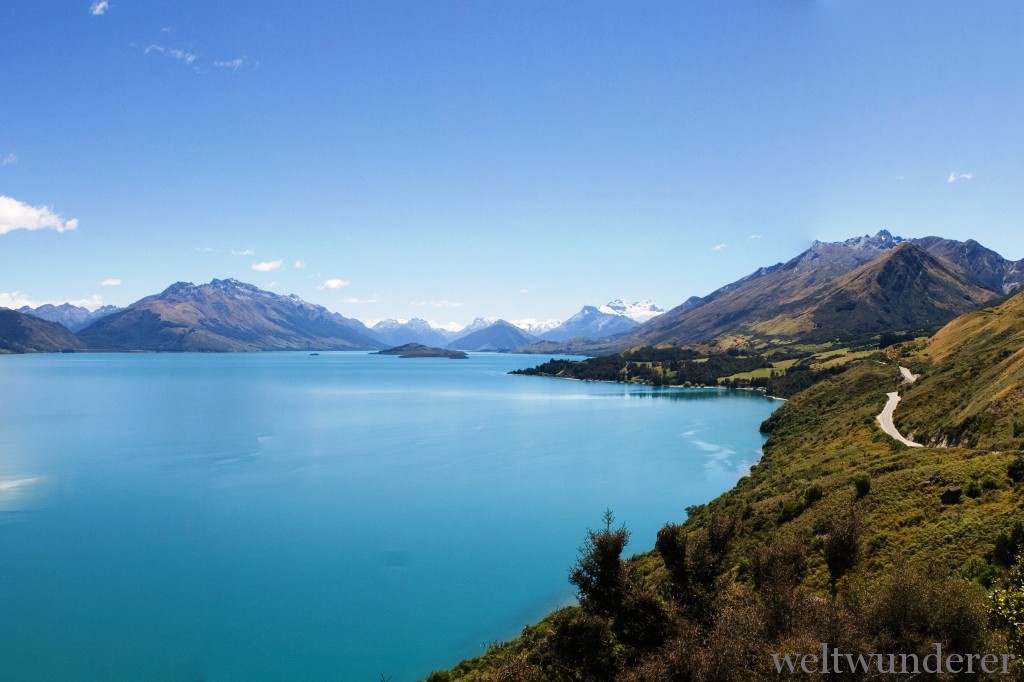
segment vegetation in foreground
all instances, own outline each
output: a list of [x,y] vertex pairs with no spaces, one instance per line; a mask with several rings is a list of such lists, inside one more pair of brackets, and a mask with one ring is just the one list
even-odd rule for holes
[[[698,681],[778,679],[771,654],[819,653],[822,642],[848,653],[929,654],[938,642],[947,654],[1024,653],[1024,567],[1020,558],[1024,537],[1024,454],[984,447],[986,443],[1014,442],[1015,420],[996,419],[963,443],[978,447],[906,448],[884,435],[874,423],[889,391],[944,395],[935,377],[957,377],[963,408],[984,414],[1005,399],[1013,406],[1021,388],[1012,362],[996,373],[970,370],[976,358],[1012,360],[1024,354],[1024,299],[1017,295],[984,335],[971,315],[958,320],[930,340],[886,348],[886,353],[926,374],[919,387],[903,385],[895,363],[868,356],[844,363],[845,370],[808,386],[776,411],[762,428],[771,435],[760,463],[736,487],[707,505],[691,508],[687,522],[662,528],[654,551],[623,560],[629,532],[606,517],[603,526],[589,532],[570,576],[581,602],[526,628],[517,640],[494,646],[483,656],[431,674],[428,682],[641,681]],[[906,400],[897,423],[923,423],[931,402]],[[846,679],[909,679],[904,673],[842,671],[831,676]],[[923,672],[912,679],[954,679],[948,675]],[[971,679],[1008,679],[1001,675],[972,674]],[[989,320],[993,312],[973,313]]]

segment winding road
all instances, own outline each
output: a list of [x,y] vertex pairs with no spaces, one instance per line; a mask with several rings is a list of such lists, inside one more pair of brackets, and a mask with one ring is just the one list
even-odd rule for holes
[[[906,438],[898,431],[893,422],[893,414],[896,407],[900,400],[898,392],[893,392],[887,393],[888,401],[882,411],[877,417],[877,421],[884,432],[894,439],[909,447],[923,447],[923,445],[912,441]],[[920,376],[914,374],[907,368],[900,366],[899,369],[904,378],[904,383],[912,383]]]

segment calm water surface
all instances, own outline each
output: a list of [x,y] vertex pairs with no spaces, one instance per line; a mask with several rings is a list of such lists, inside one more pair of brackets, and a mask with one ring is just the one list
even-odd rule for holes
[[52,355],[0,357],[0,677],[4,681],[151,680],[378,680],[381,673],[408,682],[482,651],[488,641],[512,637],[526,624],[573,597],[566,576],[588,527],[597,527],[606,507],[634,533],[629,552],[649,549],[664,522],[684,520],[686,506],[706,501],[730,487],[757,458],[762,441],[756,427],[778,404],[754,393],[633,387],[506,375],[547,358],[478,354],[465,361],[410,360],[353,353],[266,353],[231,355]]

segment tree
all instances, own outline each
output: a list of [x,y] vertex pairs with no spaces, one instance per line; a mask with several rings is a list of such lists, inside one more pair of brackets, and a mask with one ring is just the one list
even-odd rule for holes
[[834,600],[836,595],[837,583],[854,565],[859,557],[859,526],[853,510],[849,509],[846,513],[833,517],[829,522],[829,529],[824,538],[823,548],[824,552],[824,558],[830,574],[832,595]]
[[620,610],[623,596],[621,554],[628,541],[630,533],[624,526],[614,530],[611,528],[614,518],[611,510],[606,510],[603,517],[605,528],[600,531],[588,530],[588,536],[583,547],[579,548],[580,556],[576,565],[570,572],[570,582],[577,587],[580,604],[586,610],[606,616],[612,616]]

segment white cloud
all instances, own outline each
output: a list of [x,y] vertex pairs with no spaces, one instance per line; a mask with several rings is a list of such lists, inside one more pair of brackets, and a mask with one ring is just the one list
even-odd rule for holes
[[352,297],[343,299],[342,303],[351,304],[374,304],[379,302],[379,296],[375,294],[369,298],[365,299],[361,299]]
[[174,59],[178,61],[182,61],[188,64],[192,64],[199,56],[186,50],[174,48],[168,48],[155,44],[150,44],[144,50],[144,54],[149,54],[154,52]]
[[206,253],[213,252],[214,250],[213,248],[206,246],[202,247],[196,247],[196,251]]
[[439,300],[435,301],[418,301],[410,302],[410,305],[435,307],[438,308],[443,308],[460,307],[464,304],[461,302],[456,302],[445,300]]
[[252,264],[252,269],[258,272],[268,272],[276,270],[281,267],[283,260],[278,260],[262,262]]
[[711,248],[714,251],[721,251],[727,248],[727,244],[725,243],[720,243]]
[[527,288],[522,288],[518,290],[520,294],[528,294],[530,290]]
[[322,285],[316,287],[319,289],[336,290],[348,286],[349,282],[346,280],[338,278],[327,279]]
[[101,281],[101,286],[119,286],[122,284],[122,280],[118,278],[109,278]]
[[761,239],[761,235],[754,233],[756,234],[751,234],[748,238],[748,240],[756,240]]
[[970,181],[973,177],[973,173],[963,173],[951,172],[947,179],[947,183],[954,183],[960,180],[965,180]]
[[435,328],[451,332],[457,332],[462,330],[467,326],[456,322],[438,323],[433,320],[429,320],[428,323]]
[[106,13],[111,7],[108,0],[99,0],[91,4],[90,13],[93,16],[100,16]]
[[307,264],[303,262],[300,260],[296,260],[294,263],[294,268],[297,269],[303,269],[307,267]]
[[15,153],[11,152],[3,156],[0,160],[0,165],[12,165],[18,163],[18,157]]
[[0,195],[0,234],[5,234],[13,230],[20,229],[34,230],[43,229],[53,229],[59,232],[74,230],[78,225],[78,219],[64,220],[48,207],[34,207],[4,195]]
[[88,298],[80,299],[62,300],[56,299],[42,300],[34,299],[19,291],[12,292],[0,292],[0,307],[15,309],[25,306],[35,308],[46,304],[59,305],[66,303],[87,308],[93,310],[100,307],[104,304],[101,296],[95,295]]
[[231,250],[232,255],[237,256],[250,256],[254,255],[254,251],[250,248],[245,249],[240,251]]
[[229,60],[214,61],[214,66],[218,68],[236,70],[246,64],[246,61],[244,57],[240,57]]

